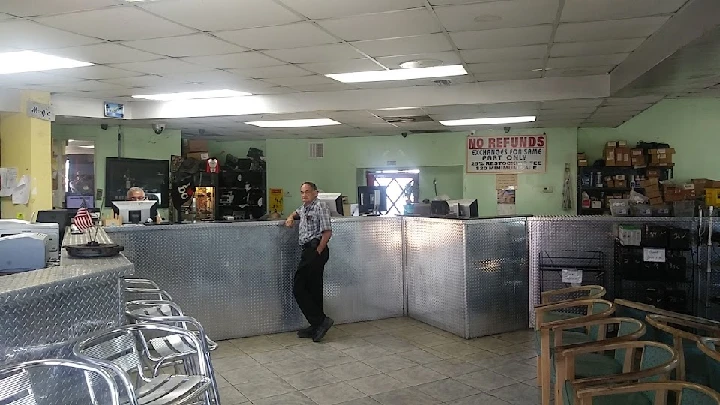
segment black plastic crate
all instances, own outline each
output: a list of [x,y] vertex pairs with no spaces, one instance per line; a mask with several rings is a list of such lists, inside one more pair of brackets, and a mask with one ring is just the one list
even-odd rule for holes
[[668,248],[673,249],[689,249],[691,245],[691,235],[689,230],[685,229],[672,227],[673,228],[668,228]]
[[668,248],[669,232],[669,228],[664,226],[650,225],[644,225],[642,235],[641,245],[645,247]]

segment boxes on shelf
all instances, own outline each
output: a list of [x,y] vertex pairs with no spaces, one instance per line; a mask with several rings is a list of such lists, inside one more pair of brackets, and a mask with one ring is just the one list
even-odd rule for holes
[[629,208],[629,201],[626,199],[613,198],[608,200],[608,203],[612,216],[629,216],[630,213]]
[[650,205],[656,207],[665,205],[665,202],[662,197],[651,197],[653,198],[649,198],[649,201]]
[[706,205],[715,207],[719,207],[720,205],[720,188],[707,188],[705,191],[705,201]]
[[641,181],[640,184],[641,187],[646,188],[654,186],[659,187],[659,181],[657,177],[652,177]]
[[646,171],[646,175],[647,177],[652,179],[653,178],[657,180],[660,176],[660,170],[656,169],[649,169]]
[[604,153],[605,165],[611,167],[616,166],[616,149],[617,148],[609,146],[605,148]]
[[207,140],[197,139],[188,139],[187,142],[186,151],[189,152],[206,152],[210,149],[208,149],[208,144]]
[[641,228],[635,225],[617,225],[616,236],[621,244],[627,246],[640,246],[642,238],[642,232]]
[[644,204],[635,204],[637,205],[632,205],[631,208],[630,212],[632,216],[639,217],[651,217],[653,214],[652,208],[650,205]]
[[615,162],[616,166],[626,167],[631,166],[630,149],[626,146],[619,147],[615,148],[616,157],[615,158]]
[[661,204],[663,203],[652,206],[653,212],[653,216],[660,217],[666,217],[670,216],[671,213],[671,209],[669,205],[663,204]]
[[588,160],[586,159],[578,159],[578,167],[587,167],[588,165]]
[[694,217],[695,213],[695,201],[689,200],[685,201],[679,201],[673,202],[673,215],[676,217]]
[[651,161],[650,162],[651,165],[671,165],[673,162],[673,155],[675,154],[675,150],[672,148],[663,148],[659,149],[650,149],[649,153]]
[[204,160],[208,160],[209,158],[209,153],[207,152],[190,152],[186,154],[188,159]]
[[691,181],[695,187],[696,193],[699,196],[703,196],[706,188],[712,188],[714,183],[712,180],[704,178],[700,178],[702,179],[692,179]]

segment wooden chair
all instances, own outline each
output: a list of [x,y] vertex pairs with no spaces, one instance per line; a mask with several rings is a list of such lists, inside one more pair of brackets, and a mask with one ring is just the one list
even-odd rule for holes
[[[535,308],[535,317],[536,343],[539,354],[538,359],[538,382],[541,387],[542,395],[542,405],[550,405],[550,387],[552,376],[551,364],[553,348],[559,346],[584,343],[595,341],[600,334],[600,325],[592,325],[586,328],[579,325],[584,323],[607,318],[615,311],[614,303],[599,299],[587,299],[539,306]],[[578,316],[568,319],[556,319],[553,313],[570,313]]]
[[548,291],[541,293],[541,305],[573,301],[580,299],[599,299],[604,297],[607,291],[604,287],[597,285],[584,286],[572,287]]
[[[575,405],[602,405],[606,404],[627,405],[666,405],[669,391],[675,393],[675,400],[671,404],[680,405],[720,405],[720,394],[707,387],[692,383],[673,381],[671,382],[651,382],[617,385],[597,386],[581,389],[576,392],[577,399]],[[618,400],[618,396],[631,396],[628,403]]]
[[706,367],[706,357],[697,344],[703,337],[720,338],[720,323],[702,318],[685,316],[681,319],[658,314],[647,315],[646,322],[658,331],[658,341],[671,345],[679,354],[679,362],[675,378],[680,381],[686,381],[706,385],[710,382]]
[[720,338],[701,338],[697,343],[698,348],[706,355],[706,371],[708,376],[709,376],[707,385],[714,390],[719,391],[720,389],[720,351]]
[[[669,346],[661,343],[648,341],[627,341],[615,343],[596,342],[563,349],[557,349],[555,360],[557,369],[556,385],[556,405],[569,404],[574,405],[580,402],[576,392],[593,386],[634,382],[664,381],[670,378],[670,374],[678,365],[678,353]],[[582,368],[594,368],[592,377],[578,378],[578,371]],[[632,394],[622,398],[615,398],[618,404],[631,403]],[[612,357],[607,355],[612,352]]]
[[[616,306],[616,316],[623,317],[630,317],[645,322],[648,315],[661,315],[674,318],[690,320],[691,321],[697,318],[687,315],[661,309],[654,306],[636,302],[620,299],[616,299],[614,302]],[[652,325],[647,325],[646,334],[641,340],[647,340],[660,341],[658,337],[658,331]]]

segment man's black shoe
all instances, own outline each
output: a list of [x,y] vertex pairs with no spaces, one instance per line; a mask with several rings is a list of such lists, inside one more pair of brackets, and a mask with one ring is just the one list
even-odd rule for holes
[[312,326],[309,327],[304,329],[302,329],[297,332],[297,336],[300,338],[313,338],[316,328]]
[[334,322],[330,317],[326,317],[322,324],[318,326],[314,333],[313,337],[312,337],[314,342],[320,342],[325,336],[334,323]]

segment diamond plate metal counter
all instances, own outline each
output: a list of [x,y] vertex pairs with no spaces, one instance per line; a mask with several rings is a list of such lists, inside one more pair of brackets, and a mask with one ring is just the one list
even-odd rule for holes
[[654,224],[679,227],[692,230],[694,235],[697,228],[697,220],[692,218],[666,218],[654,217],[650,218],[634,217],[586,216],[581,217],[571,216],[567,217],[536,217],[528,218],[529,255],[529,271],[530,293],[529,302],[530,326],[534,326],[534,306],[539,304],[541,288],[540,283],[539,261],[542,252],[549,251],[575,250],[580,251],[602,251],[606,258],[604,265],[607,275],[608,285],[605,286],[609,293],[608,298],[612,299],[612,293],[614,289],[614,275],[612,259],[613,255],[614,226],[622,224]]
[[[305,323],[292,294],[293,277],[300,257],[297,231],[285,228],[280,221],[226,224],[220,223],[141,227],[119,227],[107,229],[114,241],[125,246],[125,254],[136,266],[136,276],[151,279],[170,292],[188,314],[197,318],[213,338],[226,339],[300,329]],[[403,315],[402,220],[398,218],[333,218],[333,237],[330,243],[330,258],[325,271],[325,311],[338,322],[354,322]]]
[[[77,339],[99,330],[121,324],[124,318],[123,310],[124,302],[119,279],[132,273],[133,265],[123,256],[106,259],[72,259],[63,251],[60,266],[0,277],[0,365],[47,357],[68,357],[71,353],[71,346]],[[75,237],[74,243],[84,243],[83,237]]]

